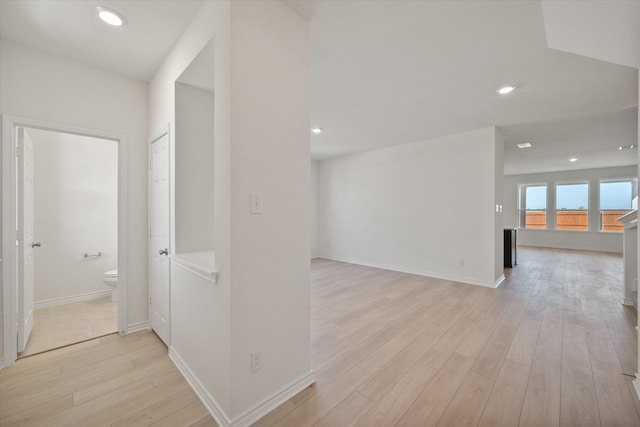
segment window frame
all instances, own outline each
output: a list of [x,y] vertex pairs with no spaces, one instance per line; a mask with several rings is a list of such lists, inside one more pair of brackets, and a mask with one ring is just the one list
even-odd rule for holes
[[[549,201],[548,193],[549,189],[549,183],[518,183],[518,193],[517,197],[518,201],[517,209],[518,219],[518,226],[520,229],[541,231],[549,231]],[[537,211],[541,210],[544,212],[545,222],[544,227],[526,227],[526,187],[544,187],[545,191],[545,205],[544,209],[531,209]],[[523,211],[524,213],[524,222],[523,219]],[[525,206],[523,209],[523,203]]]
[[[554,226],[553,231],[568,232],[576,232],[583,233],[592,231],[591,222],[591,184],[590,180],[586,179],[584,180],[576,180],[557,182],[554,183],[554,204],[553,208]],[[560,209],[558,206],[558,188],[564,186],[569,186],[572,185],[586,185],[587,203],[585,209]],[[558,228],[558,214],[562,212],[570,212],[572,211],[579,212],[586,211],[586,229],[574,229]]]
[[[602,195],[601,186],[604,183],[631,182],[633,186],[635,180],[636,193],[636,197],[638,197],[638,181],[639,181],[637,177],[629,177],[625,178],[606,178],[598,180],[598,204],[597,208],[598,214],[598,225],[597,232],[609,234],[609,233],[620,234],[624,232],[624,226],[619,230],[603,230],[602,212],[603,210],[601,206],[602,199]],[[630,209],[626,210],[627,213],[634,210],[633,205],[633,187],[632,188],[632,205]],[[621,211],[626,209],[616,209]],[[620,214],[621,217],[623,214]]]

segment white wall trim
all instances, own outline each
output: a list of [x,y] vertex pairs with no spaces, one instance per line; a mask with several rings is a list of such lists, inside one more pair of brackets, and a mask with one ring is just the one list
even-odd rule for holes
[[15,221],[16,217],[15,148],[15,128],[22,127],[53,131],[117,141],[118,145],[118,284],[119,291],[118,306],[118,330],[124,335],[127,323],[128,229],[127,215],[128,211],[127,194],[127,139],[124,135],[69,126],[9,115],[2,115],[2,258],[2,314],[0,318],[3,335],[2,357],[4,362],[3,366],[8,366],[14,363],[17,357],[16,302],[16,284],[15,267],[16,257],[15,244],[16,238]]
[[635,307],[635,304],[633,299],[631,298],[624,298],[621,300],[621,304],[627,306]]
[[14,286],[16,279],[16,255],[16,211],[15,207],[16,185],[15,138],[15,130],[14,121],[5,115],[2,119],[2,260],[2,315],[0,319],[3,335],[3,347],[2,351],[3,367],[12,365],[17,357],[17,327],[16,286]]
[[209,393],[192,372],[177,352],[174,347],[169,346],[169,356],[214,419],[222,427],[247,427],[254,423],[267,414],[306,388],[315,383],[315,379],[312,370],[255,406],[234,419],[230,420],[226,413]]
[[143,322],[134,323],[127,326],[126,330],[126,334],[130,334],[135,332],[144,331],[148,331],[150,330],[150,326],[149,321],[141,321]]
[[173,346],[169,346],[169,356],[177,368],[207,409],[216,422],[222,427],[231,427],[231,422],[225,412],[211,395],[206,390],[206,389],[192,372],[177,352]]
[[110,297],[113,292],[109,289],[105,290],[86,293],[70,296],[57,298],[36,302],[34,304],[34,310],[62,305],[65,304],[98,299],[105,297]]
[[[171,256],[172,266],[176,266],[181,268],[210,282],[213,284],[217,284],[219,272],[215,266],[202,267],[183,258],[185,254],[176,254],[175,256]],[[213,251],[204,251],[201,253],[209,253],[213,254]]]
[[250,409],[232,421],[231,427],[242,427],[249,426],[257,421],[261,418],[311,385],[315,383],[313,371],[310,371],[278,392],[266,399],[261,403]]
[[471,278],[442,274],[436,272],[382,264],[371,263],[354,259],[325,255],[318,257],[336,261],[376,268],[423,276],[463,283],[473,285],[491,288],[496,288],[505,280],[505,276],[501,275],[495,282],[484,281]]

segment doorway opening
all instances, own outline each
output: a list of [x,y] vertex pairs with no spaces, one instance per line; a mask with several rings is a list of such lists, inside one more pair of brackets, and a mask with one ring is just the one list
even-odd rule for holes
[[5,321],[2,325],[3,347],[1,366],[8,366],[19,358],[118,332],[124,333],[126,322],[126,257],[124,252],[126,239],[124,177],[126,163],[125,140],[120,136],[4,116],[3,124],[2,268],[2,307]]
[[[31,145],[33,155],[33,200],[24,201],[24,210],[27,215],[26,204],[32,203],[33,273],[32,283],[26,284],[27,272],[21,286],[33,286],[33,328],[24,349],[18,348],[18,358],[108,334],[117,332],[117,158],[118,150],[117,141],[39,129],[23,128],[23,146]],[[18,201],[18,212],[23,207]]]

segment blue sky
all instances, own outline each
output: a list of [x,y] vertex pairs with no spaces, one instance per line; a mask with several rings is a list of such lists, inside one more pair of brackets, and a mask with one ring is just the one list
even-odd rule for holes
[[631,209],[632,197],[632,186],[631,182],[610,182],[608,183],[601,183],[600,209]]
[[527,186],[526,189],[526,209],[546,209],[546,186]]
[[[600,184],[601,188],[600,201],[600,209],[631,209],[632,193],[633,189],[630,181],[624,182],[604,182]],[[581,207],[588,208],[588,184],[582,184],[560,185],[557,187],[556,200],[556,205],[557,209],[577,209]],[[526,186],[526,193],[527,209],[546,209],[546,186]]]
[[588,209],[589,204],[588,189],[588,184],[584,183],[585,184],[573,184],[557,185],[556,198],[556,210],[565,209]]

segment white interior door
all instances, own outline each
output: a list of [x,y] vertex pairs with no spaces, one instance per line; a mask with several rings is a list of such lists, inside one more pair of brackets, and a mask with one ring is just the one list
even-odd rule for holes
[[168,346],[170,342],[170,266],[169,261],[170,237],[169,172],[169,138],[167,133],[151,144],[150,179],[150,298],[150,326]]
[[18,209],[17,216],[17,242],[18,248],[17,267],[17,286],[18,308],[17,312],[18,334],[17,338],[18,344],[18,352],[24,351],[33,327],[33,249],[40,244],[33,242],[33,144],[30,138],[25,137],[24,128],[17,128],[17,135],[17,205]]

